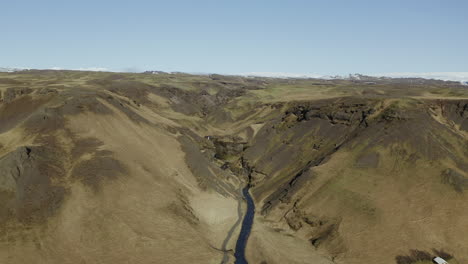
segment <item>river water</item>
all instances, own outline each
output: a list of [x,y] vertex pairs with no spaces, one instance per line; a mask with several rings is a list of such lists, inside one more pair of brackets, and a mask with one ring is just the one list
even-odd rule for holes
[[241,229],[240,234],[237,241],[235,249],[235,253],[234,255],[236,259],[234,264],[248,264],[248,263],[245,257],[245,249],[247,244],[248,238],[250,234],[254,218],[255,210],[255,206],[252,198],[249,192],[249,185],[242,190],[243,195],[247,202],[247,210],[243,220]]

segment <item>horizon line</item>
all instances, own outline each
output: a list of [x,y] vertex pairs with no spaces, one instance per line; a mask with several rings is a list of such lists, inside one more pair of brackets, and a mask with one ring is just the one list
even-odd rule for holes
[[181,73],[197,75],[208,75],[215,74],[231,76],[258,77],[288,79],[304,79],[308,78],[317,79],[343,79],[361,76],[365,77],[388,78],[419,78],[431,80],[455,81],[464,83],[464,84],[468,82],[468,72],[398,72],[376,73],[359,73],[337,74],[302,73],[286,72],[260,72],[260,71],[240,73],[227,73],[205,72],[164,71],[162,70],[139,70],[128,68],[119,70],[102,67],[91,67],[69,68],[58,67],[42,68],[20,67],[0,67],[0,72],[12,72],[26,70],[48,70],[79,71],[102,72],[127,73],[159,72],[172,74],[177,73]]

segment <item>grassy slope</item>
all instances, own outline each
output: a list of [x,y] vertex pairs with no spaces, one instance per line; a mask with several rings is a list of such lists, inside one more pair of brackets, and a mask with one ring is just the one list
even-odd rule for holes
[[[419,101],[414,104],[398,100],[398,106],[391,104],[399,117],[391,120],[381,120],[381,114],[368,119],[369,125],[365,128],[350,128],[341,124],[330,125],[318,118],[290,124],[287,129],[275,130],[266,132],[274,142],[265,147],[260,139],[254,141],[252,150],[247,157],[258,157],[255,148],[267,150],[259,160],[252,159],[252,166],[268,175],[267,179],[255,186],[254,193],[260,205],[272,202],[273,208],[257,216],[258,222],[277,228],[278,233],[293,235],[309,241],[321,252],[333,255],[338,263],[359,263],[363,261],[374,263],[394,263],[394,258],[410,249],[429,250],[433,248],[442,248],[450,251],[461,260],[466,258],[466,227],[463,223],[466,218],[466,194],[444,180],[443,173],[448,168],[455,170],[465,177],[468,163],[468,142],[465,132],[458,130],[456,124],[448,125],[449,121],[440,123],[433,118],[430,109],[433,102]],[[327,154],[327,161],[316,167],[307,168],[307,160],[314,160],[323,153]],[[307,170],[292,186],[290,181],[304,166]],[[257,232],[253,241],[262,244],[267,235]],[[272,124],[279,127],[289,119],[285,118],[281,122]],[[319,150],[310,147],[311,143],[321,145]],[[328,146],[341,146],[333,153]],[[302,127],[306,127],[306,137]]]
[[[32,177],[54,177],[44,191],[56,187],[65,190],[65,196],[53,199],[58,209],[51,212],[52,204],[47,201],[29,209],[28,199],[38,199],[30,196],[27,187],[36,188],[37,183],[17,183],[13,188],[2,193],[12,193],[14,197],[6,201],[7,211],[3,212],[0,236],[0,262],[17,263],[33,262],[38,263],[121,263],[218,263],[223,254],[215,249],[220,247],[229,228],[237,219],[237,203],[231,192],[235,191],[236,181],[229,182],[223,194],[202,188],[191,170],[178,138],[180,123],[189,124],[191,117],[175,113],[160,102],[145,101],[144,105],[137,105],[147,97],[137,93],[128,95],[124,89],[112,92],[104,85],[95,84],[92,80],[119,77],[106,73],[41,72],[7,76],[18,81],[17,85],[1,84],[4,101],[0,107],[0,113],[2,133],[0,137],[0,157],[6,159],[19,148],[26,146],[31,147],[33,158],[39,146],[49,146],[51,151],[59,156],[53,159],[60,168],[60,172],[41,171]],[[17,92],[14,99],[8,98],[6,89]],[[39,197],[54,198],[44,193],[38,193]],[[14,165],[4,162],[2,170]],[[5,171],[1,178],[9,178],[10,174]],[[27,172],[20,174],[20,178],[27,177]],[[20,211],[26,211],[27,216],[19,215]],[[39,167],[51,162],[46,159]],[[18,103],[26,99],[24,106]],[[125,78],[134,79],[131,74]],[[20,161],[27,166],[28,161]]]

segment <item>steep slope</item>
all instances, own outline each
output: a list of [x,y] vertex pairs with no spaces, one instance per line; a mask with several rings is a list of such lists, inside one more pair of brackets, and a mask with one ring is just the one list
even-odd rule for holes
[[[146,102],[148,106],[141,106],[128,96],[121,95],[119,86],[102,87],[52,87],[38,88],[31,84],[27,89],[9,88],[3,90],[0,111],[0,194],[2,198],[0,234],[0,260],[9,263],[134,263],[218,263],[224,254],[216,249],[221,247],[225,235],[237,219],[237,189],[240,182],[234,178],[228,180],[225,174],[218,173],[198,149],[194,139],[177,123],[155,113],[150,108],[160,106],[156,103]],[[145,85],[140,84],[139,92],[144,92]],[[193,169],[194,164],[203,170]]]
[[[267,257],[272,254],[271,236],[294,236],[306,241],[323,254],[331,256],[336,263],[394,263],[396,257],[407,253],[411,249],[431,252],[432,248],[447,250],[463,262],[467,257],[466,227],[463,223],[468,216],[465,207],[467,197],[465,193],[468,165],[468,140],[466,126],[468,122],[467,100],[441,100],[435,101],[398,99],[384,100],[345,99],[294,104],[285,111],[282,119],[267,123],[246,151],[244,158],[253,169],[254,195],[262,209],[257,218],[257,232],[251,240],[251,248],[264,248],[266,263],[280,263],[277,257]],[[251,258],[260,260],[257,252],[251,252]],[[296,263],[311,263],[305,259]],[[263,135],[269,134],[268,140]],[[281,244],[279,237],[276,243]]]

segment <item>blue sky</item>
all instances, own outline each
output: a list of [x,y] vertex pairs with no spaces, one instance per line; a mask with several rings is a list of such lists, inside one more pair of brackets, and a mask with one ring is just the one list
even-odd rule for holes
[[286,1],[234,0],[191,1],[183,0],[159,1],[109,1],[89,0],[71,1],[63,0],[3,1],[0,7],[1,40],[0,45],[0,66],[7,67],[51,68],[56,67],[71,69],[98,67],[121,71],[128,70],[151,70],[229,73],[268,72],[333,74],[399,72],[468,72],[468,1],[436,0],[374,0],[312,1],[290,0]]

